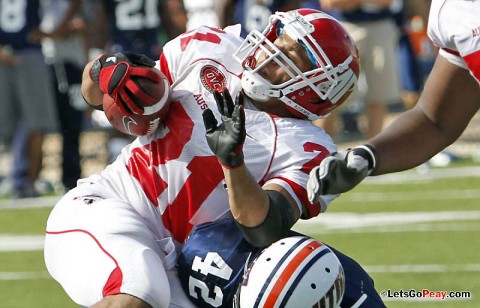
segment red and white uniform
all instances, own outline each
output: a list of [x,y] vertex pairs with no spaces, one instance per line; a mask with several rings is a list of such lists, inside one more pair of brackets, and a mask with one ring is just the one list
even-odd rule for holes
[[[63,197],[53,210],[47,225],[46,252],[46,263],[51,274],[77,303],[88,306],[109,294],[128,293],[143,299],[155,307],[161,306],[167,293],[171,294],[170,304],[185,305],[181,290],[172,273],[179,244],[183,243],[194,225],[229,215],[228,197],[221,167],[207,144],[202,116],[203,109],[209,108],[220,118],[212,92],[219,87],[227,87],[234,98],[240,89],[241,66],[230,57],[242,41],[238,35],[202,26],[196,31],[186,33],[166,45],[159,62],[160,68],[170,80],[173,92],[172,105],[164,124],[151,136],[138,138],[124,149],[116,161],[99,174],[80,181],[78,187]],[[260,185],[273,182],[285,188],[295,199],[305,219],[317,216],[335,196],[327,197],[319,204],[309,204],[305,188],[310,170],[336,148],[331,139],[324,131],[305,120],[274,117],[264,112],[252,110],[253,106],[246,102],[246,139],[244,147],[245,164]],[[302,203],[307,210],[302,210]]]
[[480,84],[480,1],[476,0],[434,0],[431,4],[428,28],[428,34],[433,43],[440,48],[439,53],[451,63],[469,70]]

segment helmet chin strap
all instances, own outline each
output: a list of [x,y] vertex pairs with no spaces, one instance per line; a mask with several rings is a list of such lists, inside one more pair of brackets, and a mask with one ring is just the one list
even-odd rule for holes
[[280,98],[282,95],[281,90],[271,89],[263,79],[256,74],[252,74],[252,73],[248,71],[244,71],[241,81],[241,85],[243,90],[249,97],[255,100],[262,101],[267,101],[271,98]]
[[300,113],[304,115],[308,120],[313,121],[319,119],[324,117],[315,114],[304,108],[300,105],[296,103],[290,99],[286,96],[282,96],[280,99],[283,103]]

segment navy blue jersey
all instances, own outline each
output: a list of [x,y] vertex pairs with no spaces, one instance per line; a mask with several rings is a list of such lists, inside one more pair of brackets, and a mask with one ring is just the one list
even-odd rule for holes
[[196,226],[184,246],[177,262],[179,276],[182,286],[192,301],[199,307],[232,307],[234,294],[242,280],[245,264],[254,259],[259,250],[245,241],[239,229],[231,218],[217,221]]
[[338,10],[323,10],[327,13],[331,15],[338,20],[342,21],[353,22],[369,22],[382,20],[389,19],[394,19],[392,11],[388,8],[384,9],[371,8],[371,9],[360,8],[352,11],[345,11],[345,12]]
[[39,0],[16,0],[14,1],[0,1],[0,45],[8,45],[17,50],[29,48],[40,48],[40,42],[33,43],[28,40],[28,34],[34,29],[38,28],[40,23],[40,5]]
[[[234,294],[242,280],[244,271],[260,252],[260,249],[253,247],[244,240],[240,231],[232,219],[225,219],[217,221],[198,225],[192,230],[189,238],[183,247],[177,263],[180,280],[183,288],[193,303],[199,307],[232,307]],[[375,289],[373,280],[357,262],[328,245],[338,258],[344,269],[346,288],[341,307],[349,307],[361,303],[358,307],[385,307],[381,299]],[[292,231],[291,236],[300,234]]]
[[265,1],[249,0],[239,0],[235,2],[234,15],[234,23],[239,23],[242,25],[242,29],[241,36],[244,37],[253,30],[261,31],[265,29],[268,24],[268,20],[271,15],[277,11],[280,10],[281,6],[285,4],[287,0],[269,0]]
[[110,48],[109,52],[114,53],[126,51],[130,51],[144,54],[157,61],[161,52],[161,45],[159,41],[159,34],[161,22],[158,9],[159,0],[92,0],[103,3],[107,16],[109,32]]

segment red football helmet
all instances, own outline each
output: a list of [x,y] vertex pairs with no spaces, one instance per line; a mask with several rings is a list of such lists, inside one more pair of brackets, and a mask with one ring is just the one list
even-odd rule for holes
[[[255,30],[248,35],[233,57],[242,64],[245,70],[242,76],[242,87],[247,96],[260,101],[265,101],[271,98],[277,98],[287,105],[288,109],[297,117],[313,120],[326,116],[334,109],[341,105],[351,93],[356,85],[360,67],[358,51],[356,45],[350,36],[339,22],[331,16],[323,12],[311,9],[300,9],[287,12],[278,12],[271,16],[267,28],[261,33]],[[287,35],[305,48],[314,68],[309,71],[303,72],[278,48],[274,45],[274,41],[283,34]],[[273,84],[258,74],[261,69],[272,60],[292,78],[282,84]],[[260,54],[262,54],[262,62],[257,64]]]

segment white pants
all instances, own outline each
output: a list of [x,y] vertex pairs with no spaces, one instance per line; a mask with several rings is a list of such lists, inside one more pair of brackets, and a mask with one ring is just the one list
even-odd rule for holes
[[182,289],[175,270],[176,253],[174,244],[171,238],[161,238],[147,226],[144,219],[128,204],[120,200],[99,198],[85,187],[80,186],[67,193],[55,206],[48,220],[45,247],[45,260],[47,268],[52,277],[59,282],[73,301],[82,306],[90,306],[107,296],[121,293],[130,294],[143,300],[153,307],[194,307],[188,299]]

